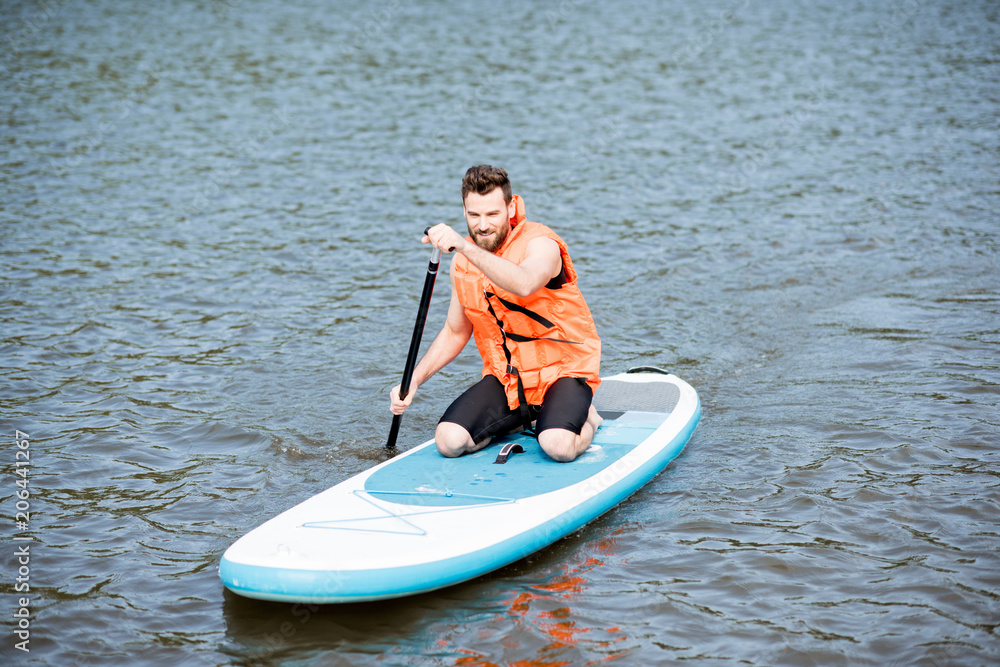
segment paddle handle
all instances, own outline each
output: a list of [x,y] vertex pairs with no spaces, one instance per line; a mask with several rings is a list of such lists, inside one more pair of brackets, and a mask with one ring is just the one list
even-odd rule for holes
[[[424,283],[417,315],[414,326],[400,388],[399,399],[405,399],[408,394],[410,384],[416,364],[421,340],[432,294],[440,262],[441,250],[435,248],[432,253]],[[385,448],[390,450],[395,447],[402,415],[394,415]]]

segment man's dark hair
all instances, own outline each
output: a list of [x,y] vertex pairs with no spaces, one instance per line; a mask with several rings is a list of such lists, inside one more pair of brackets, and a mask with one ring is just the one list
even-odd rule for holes
[[488,165],[477,165],[468,169],[462,181],[462,199],[464,204],[467,195],[471,192],[484,196],[500,186],[506,205],[512,201],[512,189],[507,173],[504,169]]

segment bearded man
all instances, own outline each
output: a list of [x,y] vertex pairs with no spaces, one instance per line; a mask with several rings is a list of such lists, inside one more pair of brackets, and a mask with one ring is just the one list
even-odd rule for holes
[[418,387],[458,356],[472,336],[484,361],[482,379],[455,400],[440,419],[434,435],[439,453],[451,458],[483,449],[492,438],[533,427],[542,450],[555,461],[570,462],[587,450],[602,420],[592,405],[593,394],[600,383],[599,373],[601,344],[589,309],[577,285],[577,276],[565,242],[547,226],[526,220],[523,199],[513,194],[506,170],[488,165],[470,167],[462,181],[463,210],[470,236],[464,238],[444,223],[429,228],[423,241],[443,251],[456,253],[451,268],[452,296],[444,326],[414,370],[407,397],[400,401],[398,385],[390,393],[390,410],[401,415],[410,405]]

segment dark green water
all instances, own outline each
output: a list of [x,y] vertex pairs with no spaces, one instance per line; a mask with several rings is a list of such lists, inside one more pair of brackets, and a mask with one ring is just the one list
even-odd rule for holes
[[[289,665],[660,665],[988,665],[1000,659],[1000,454],[1000,225],[1000,8],[993,2],[628,1],[322,3],[215,0],[144,3],[54,0],[46,3],[4,2],[0,11],[0,474],[3,664]],[[219,557],[231,542],[272,515],[382,460],[389,420],[387,390],[399,380],[428,254],[417,240],[427,223],[462,225],[458,182],[467,167],[484,161],[507,167],[532,219],[550,224],[568,241],[604,343],[605,375],[636,365],[667,366],[696,386],[704,404],[704,420],[683,455],[638,494],[593,524],[535,556],[465,585],[394,603],[314,608],[255,602],[225,592],[216,574]],[[425,441],[442,410],[479,373],[473,346],[427,386],[402,424],[403,447]],[[16,649],[18,550],[30,544],[30,654]],[[442,321],[449,288],[442,278],[433,301],[427,340]],[[28,530],[14,524],[21,478],[31,492]],[[29,435],[30,466],[17,465],[16,429]]]

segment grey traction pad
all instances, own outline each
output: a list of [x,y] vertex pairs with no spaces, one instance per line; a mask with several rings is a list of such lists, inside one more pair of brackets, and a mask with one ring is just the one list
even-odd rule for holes
[[645,382],[628,382],[617,380],[604,380],[599,387],[593,400],[593,404],[598,410],[619,412],[632,411],[652,412],[669,414],[675,409],[680,397],[679,388],[674,383],[657,381]]

